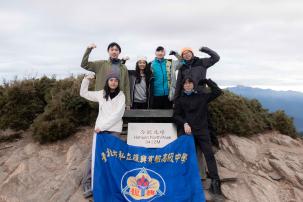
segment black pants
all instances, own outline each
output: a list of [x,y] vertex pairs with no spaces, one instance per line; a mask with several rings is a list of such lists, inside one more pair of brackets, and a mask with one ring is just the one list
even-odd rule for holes
[[155,96],[153,97],[153,101],[152,108],[155,109],[171,109],[172,107],[172,103],[173,102],[169,101],[168,96]]
[[208,169],[209,177],[212,179],[219,179],[217,165],[212,148],[212,143],[211,145],[210,137],[208,131],[203,133],[200,132],[202,131],[194,131],[194,138],[197,146],[199,146],[204,155]]
[[147,109],[147,103],[146,102],[144,103],[133,102],[132,107],[132,109]]
[[219,149],[220,147],[219,141],[217,135],[217,131],[215,127],[213,126],[212,119],[212,114],[210,110],[208,109],[207,113],[207,117],[208,127],[210,138],[212,145],[213,145]]

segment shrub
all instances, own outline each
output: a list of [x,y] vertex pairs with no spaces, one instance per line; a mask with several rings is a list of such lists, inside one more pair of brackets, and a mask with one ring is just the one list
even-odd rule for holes
[[298,135],[294,126],[293,119],[293,118],[287,116],[283,110],[279,110],[271,114],[272,116],[273,121],[274,125],[274,128],[279,131],[283,134],[288,135],[292,137],[297,137]]
[[34,79],[19,81],[16,80],[11,83],[6,83],[0,90],[0,129],[5,129],[24,130],[29,128],[35,118],[41,113],[42,113],[46,104],[44,97],[51,87],[51,84],[55,82],[55,80],[44,77],[40,79]]
[[[5,129],[10,128],[15,130],[28,129],[31,125],[33,132],[33,137],[41,143],[51,142],[66,138],[75,132],[78,127],[94,124],[98,111],[98,103],[89,102],[79,95],[80,86],[83,76],[71,77],[61,80],[56,80],[53,78],[42,77],[41,79],[31,79],[20,81],[14,81],[0,86],[0,129]],[[297,134],[294,126],[292,118],[288,117],[283,111],[278,111],[274,113],[269,113],[268,110],[264,109],[258,100],[250,100],[227,91],[224,94],[210,104],[209,113],[211,117],[212,123],[218,134],[223,134],[230,133],[242,136],[246,136],[274,129],[279,131],[283,134],[296,138]]]
[[47,105],[44,111],[34,122],[32,126],[33,130],[33,137],[42,143],[56,140],[63,139],[71,135],[75,131],[77,127],[83,126],[90,125],[95,122],[97,116],[98,108],[96,103],[90,103],[83,98],[79,96],[80,85],[82,77],[75,78],[71,77],[69,78],[57,81],[51,90],[46,99],[47,101]]
[[213,126],[216,128],[218,134],[222,134],[231,133],[236,134],[242,136],[248,136],[253,134],[260,133],[265,131],[274,129],[279,131],[283,134],[288,135],[294,137],[296,136],[296,131],[292,119],[288,117],[285,113],[277,112],[272,114],[268,112],[268,110],[264,109],[258,100],[254,99],[250,100],[240,96],[234,94],[228,91],[225,91],[224,94],[210,104],[210,114]]
[[75,126],[69,119],[65,118],[58,118],[58,119],[47,121],[38,121],[34,123],[37,125],[34,125],[33,130],[33,137],[41,143],[44,143],[51,142],[66,138],[75,132]]

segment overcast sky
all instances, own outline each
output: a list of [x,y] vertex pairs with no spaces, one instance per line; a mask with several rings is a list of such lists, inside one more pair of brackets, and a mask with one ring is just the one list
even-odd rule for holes
[[90,60],[104,59],[108,57],[106,50],[108,44],[113,41],[118,42],[122,48],[121,56],[128,55],[131,59],[128,63],[128,68],[133,69],[137,56],[146,55],[151,61],[154,56],[154,50],[160,44],[168,50],[179,50],[183,47],[193,47],[196,56],[208,57],[197,50],[202,46],[206,46],[216,51],[221,57],[221,61],[209,69],[208,76],[218,82],[220,86],[246,85],[283,90],[292,90],[303,91],[303,0],[215,0],[211,1],[177,0],[133,0],[91,1],[63,0],[59,1],[47,0],[12,0],[8,1],[0,0],[0,79],[10,80],[16,76],[19,78],[54,74],[61,78],[74,74],[84,73],[80,66],[81,59],[88,44],[92,42],[96,43],[97,47],[91,54]]

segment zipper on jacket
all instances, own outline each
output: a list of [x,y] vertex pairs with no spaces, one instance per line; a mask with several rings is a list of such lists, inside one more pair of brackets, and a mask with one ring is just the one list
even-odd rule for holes
[[149,88],[148,96],[149,96],[147,100],[147,104],[148,102],[147,106],[148,110],[150,108],[150,104],[151,94],[151,83],[153,82],[150,82],[154,79],[153,75],[149,80],[149,85],[148,90]]
[[[164,75],[162,65],[163,64],[159,61],[161,69],[162,75],[162,77],[163,81],[162,79],[163,83],[162,81],[163,85],[163,94],[165,97],[164,83]],[[164,59],[163,58],[163,60],[164,60]]]

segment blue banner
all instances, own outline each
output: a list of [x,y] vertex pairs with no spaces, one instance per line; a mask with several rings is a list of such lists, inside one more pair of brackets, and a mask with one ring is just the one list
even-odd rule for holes
[[93,162],[93,194],[95,202],[152,202],[203,202],[205,199],[199,174],[196,156],[194,141],[192,136],[184,135],[180,137],[176,140],[163,148],[153,149],[140,147],[130,146],[118,138],[109,134],[97,134],[95,141],[95,152]]

